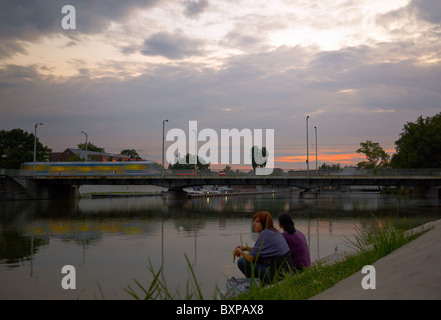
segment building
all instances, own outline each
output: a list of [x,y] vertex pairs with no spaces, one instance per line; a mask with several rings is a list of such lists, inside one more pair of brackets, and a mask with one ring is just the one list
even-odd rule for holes
[[57,152],[51,153],[50,158],[50,162],[62,162],[79,161],[83,160],[88,161],[136,161],[136,159],[132,159],[128,156],[119,154],[115,154],[105,153],[93,151],[87,151],[79,149],[69,148],[62,152]]

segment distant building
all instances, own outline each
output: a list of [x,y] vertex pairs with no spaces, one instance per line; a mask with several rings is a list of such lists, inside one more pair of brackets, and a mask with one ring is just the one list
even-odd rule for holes
[[87,151],[79,149],[69,148],[62,152],[57,152],[51,153],[50,158],[50,162],[64,162],[84,160],[89,161],[100,161],[104,162],[108,161],[112,162],[113,161],[136,161],[136,159],[131,159],[129,156],[118,154],[105,153],[93,151]]

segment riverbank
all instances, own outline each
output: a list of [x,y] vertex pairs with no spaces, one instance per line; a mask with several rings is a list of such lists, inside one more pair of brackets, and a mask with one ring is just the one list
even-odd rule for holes
[[339,282],[334,286],[311,298],[311,300],[437,300],[441,299],[441,219],[425,225],[434,227],[415,239],[376,261],[372,264],[376,272],[376,289],[363,289],[361,285],[362,279],[367,275],[359,272]]
[[[338,261],[329,263],[317,263],[300,274],[286,278],[282,281],[267,287],[254,289],[243,295],[239,296],[239,299],[263,300],[337,300],[341,299],[356,300],[437,299],[441,299],[441,270],[439,266],[441,262],[441,219],[415,228],[406,232],[397,232],[395,228],[386,227],[386,232],[382,231],[384,225],[374,234],[361,234],[356,244],[362,247],[347,255]],[[365,265],[371,265],[375,268],[373,277],[376,285],[376,289],[363,289],[362,282],[367,275],[360,272]]]

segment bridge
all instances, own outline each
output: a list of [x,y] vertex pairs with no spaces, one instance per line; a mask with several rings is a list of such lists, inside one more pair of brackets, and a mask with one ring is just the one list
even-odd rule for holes
[[259,176],[243,173],[221,176],[217,172],[213,172],[184,175],[164,174],[166,175],[126,175],[122,174],[104,175],[75,175],[65,176],[51,175],[23,176],[19,174],[12,175],[3,169],[0,173],[0,189],[3,194],[0,198],[7,199],[8,195],[13,198],[50,199],[66,198],[78,196],[78,190],[80,185],[152,185],[167,188],[172,192],[178,192],[187,187],[208,185],[229,186],[257,186],[294,187],[307,191],[318,188],[331,187],[366,186],[416,188],[421,192],[432,196],[441,197],[441,170],[387,170],[379,172],[369,172],[355,171],[350,174],[344,174],[337,172],[316,173],[296,172],[289,174],[281,172],[266,176]]

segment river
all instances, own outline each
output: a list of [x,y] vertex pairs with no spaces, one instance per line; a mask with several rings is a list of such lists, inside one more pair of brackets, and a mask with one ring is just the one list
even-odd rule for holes
[[[266,210],[276,217],[281,211],[289,211],[294,217],[296,228],[306,235],[312,260],[322,259],[352,248],[347,240],[352,238],[357,228],[362,230],[377,222],[375,217],[400,216],[439,218],[441,211],[441,204],[439,199],[408,199],[369,193],[323,193],[313,200],[300,199],[298,194],[274,194],[246,196],[230,196],[177,200],[165,200],[160,196],[90,199],[84,198],[66,201],[1,201],[0,207],[0,299],[133,299],[123,288],[137,288],[134,279],[147,289],[153,277],[147,266],[152,266],[155,273],[162,265],[163,275],[170,292],[179,292],[180,297],[185,297],[187,281],[191,281],[190,269],[186,260],[186,255],[199,283],[205,299],[213,299],[216,284],[223,291],[227,277],[243,277],[233,261],[232,251],[237,244],[252,245],[258,236],[252,229],[252,215],[257,211]],[[75,289],[64,289],[62,283],[68,276],[71,284],[75,284]],[[66,265],[73,266],[75,271],[62,273],[62,268]]]

